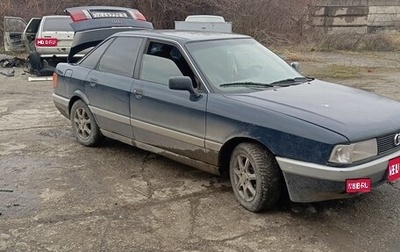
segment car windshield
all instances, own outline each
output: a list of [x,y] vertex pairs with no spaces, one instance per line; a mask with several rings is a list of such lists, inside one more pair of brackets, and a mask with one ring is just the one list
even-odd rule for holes
[[282,59],[253,39],[247,38],[245,39],[237,39],[193,42],[186,45],[190,54],[212,87],[214,91],[218,92],[227,93],[252,92],[257,90],[282,86],[286,87],[289,85],[296,85],[309,80],[300,74]]

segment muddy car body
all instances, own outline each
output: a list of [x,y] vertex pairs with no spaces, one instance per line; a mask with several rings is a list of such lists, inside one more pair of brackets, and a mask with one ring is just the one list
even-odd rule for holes
[[76,64],[58,64],[54,77],[54,103],[61,113],[71,120],[73,130],[79,142],[87,146],[97,145],[106,136],[159,154],[215,174],[229,173],[236,198],[247,210],[258,212],[273,207],[287,187],[290,199],[296,202],[310,202],[349,197],[368,191],[379,184],[397,179],[399,174],[389,169],[399,165],[400,146],[400,103],[371,93],[305,77],[280,58],[250,37],[236,34],[175,31],[137,31],[114,34]]

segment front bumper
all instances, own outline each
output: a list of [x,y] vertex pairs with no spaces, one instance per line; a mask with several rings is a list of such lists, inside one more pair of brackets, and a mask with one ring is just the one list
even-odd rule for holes
[[370,178],[372,188],[387,181],[387,169],[389,160],[400,156],[400,151],[393,153],[370,162],[355,166],[342,168],[325,166],[312,163],[305,162],[279,157],[276,158],[279,165],[283,173],[287,186],[290,199],[294,202],[312,202],[351,197],[355,195],[346,193],[345,181],[347,179]]

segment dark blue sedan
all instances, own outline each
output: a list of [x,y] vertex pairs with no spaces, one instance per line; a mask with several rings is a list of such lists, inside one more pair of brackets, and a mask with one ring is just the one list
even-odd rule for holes
[[293,67],[250,37],[236,34],[209,33],[188,31],[154,31],[148,30],[117,33],[106,39],[76,64],[58,63],[54,76],[54,103],[61,113],[71,120],[73,132],[80,143],[86,146],[97,146],[105,136],[164,156],[214,174],[229,174],[235,196],[241,205],[251,211],[257,212],[272,208],[286,191],[293,202],[310,202],[343,198],[368,192],[381,183],[394,181],[400,177],[400,103],[368,92],[304,77]]

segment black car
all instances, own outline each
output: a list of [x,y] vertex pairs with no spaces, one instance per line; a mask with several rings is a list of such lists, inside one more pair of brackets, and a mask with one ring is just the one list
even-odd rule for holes
[[150,151],[215,174],[229,174],[236,198],[246,209],[256,212],[273,207],[287,189],[291,200],[297,202],[309,202],[343,198],[367,192],[382,183],[399,179],[400,151],[400,103],[390,99],[360,90],[305,77],[276,55],[249,36],[233,34],[186,31],[165,31],[145,30],[117,33],[105,40],[76,64],[60,63],[54,75],[54,103],[61,113],[71,120],[73,132],[80,143],[86,146],[93,146],[100,143],[104,136]]

